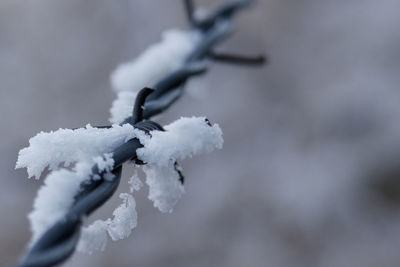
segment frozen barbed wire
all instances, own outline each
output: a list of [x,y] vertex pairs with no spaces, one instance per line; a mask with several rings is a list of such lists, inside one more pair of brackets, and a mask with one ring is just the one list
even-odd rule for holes
[[[265,61],[261,57],[253,58],[230,55],[215,54],[212,50],[214,45],[228,37],[231,30],[231,19],[234,13],[249,4],[252,0],[241,0],[223,5],[216,11],[199,22],[193,15],[192,1],[186,0],[185,4],[192,27],[190,32],[174,31],[167,32],[162,42],[153,46],[134,62],[119,67],[111,79],[118,96],[111,109],[112,121],[120,124],[96,128],[88,125],[84,128],[74,130],[62,129],[48,133],[41,133],[30,139],[30,146],[20,151],[16,168],[27,167],[29,176],[38,178],[47,166],[52,171],[45,181],[45,185],[39,191],[30,220],[35,238],[19,266],[50,266],[61,262],[72,254],[79,240],[79,232],[83,219],[104,203],[117,189],[121,176],[122,165],[129,160],[139,164],[146,164],[143,168],[149,188],[149,198],[161,212],[171,212],[184,191],[183,186],[184,179],[176,160],[222,148],[222,132],[218,125],[213,125],[203,117],[182,118],[164,127],[148,119],[162,112],[172,105],[183,93],[183,87],[188,78],[205,73],[206,67],[202,63],[205,58],[240,64],[259,64]],[[131,194],[125,193],[120,195],[124,202],[113,213],[114,217],[103,221],[99,220],[84,229],[79,247],[80,251],[90,252],[105,249],[108,234],[114,241],[128,236],[137,223],[134,198]],[[51,198],[60,188],[60,184],[68,189],[62,200],[53,205]],[[48,211],[57,209],[58,217],[48,220],[42,220]],[[139,189],[141,183],[135,176],[130,181],[131,191]],[[140,89],[148,84],[153,85],[157,90],[147,88]],[[132,105],[135,100],[133,113],[127,104]],[[70,170],[62,169],[62,167],[75,166]]]

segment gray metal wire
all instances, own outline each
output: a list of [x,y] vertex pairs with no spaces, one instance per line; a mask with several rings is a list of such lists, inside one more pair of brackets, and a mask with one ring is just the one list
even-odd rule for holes
[[[162,112],[171,106],[183,94],[185,82],[191,77],[205,73],[207,69],[203,62],[207,58],[218,61],[240,64],[261,64],[265,62],[263,55],[252,58],[235,55],[218,54],[213,51],[214,46],[228,37],[231,32],[232,17],[236,12],[250,4],[253,0],[241,0],[225,4],[221,6],[205,19],[197,20],[194,14],[195,7],[192,0],[184,0],[187,16],[192,28],[202,32],[202,40],[187,58],[182,68],[161,80],[154,86],[155,90],[151,91],[145,89],[141,91],[142,96],[138,96],[132,115],[121,124],[130,123],[136,127],[146,131],[155,130],[162,130],[161,126],[148,120],[153,116]],[[78,242],[83,219],[108,200],[116,190],[120,182],[122,166],[125,162],[133,160],[139,163],[135,151],[142,146],[137,138],[133,138],[113,151],[114,168],[112,172],[116,178],[111,180],[103,179],[103,174],[96,165],[92,167],[92,176],[101,177],[101,179],[90,179],[90,183],[82,185],[82,190],[75,198],[74,203],[64,218],[56,223],[43,234],[25,253],[17,265],[21,267],[34,266],[51,266],[61,263],[72,255]]]

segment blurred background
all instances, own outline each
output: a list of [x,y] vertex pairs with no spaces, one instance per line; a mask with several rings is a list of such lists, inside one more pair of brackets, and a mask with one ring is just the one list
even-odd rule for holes
[[[223,150],[182,162],[186,179],[186,193],[171,214],[161,214],[147,198],[147,187],[135,194],[139,223],[129,238],[116,242],[109,242],[105,252],[86,255],[77,253],[63,266],[288,266],[305,267],[364,266],[399,266],[400,258],[400,75],[400,0],[259,0],[257,5],[237,16],[235,36],[221,46],[221,50],[242,53],[267,53],[271,59],[267,67],[255,68],[210,63],[210,71],[204,76],[189,80],[186,95],[157,121],[166,124],[182,116],[203,115],[222,126],[225,141]],[[0,156],[1,185],[0,192],[0,266],[14,263],[30,237],[27,217],[37,190],[44,180],[28,180],[26,170],[13,170],[19,149],[27,146],[29,138],[42,131],[79,127],[86,124],[103,125],[108,123],[109,109],[115,96],[110,88],[109,73],[120,63],[134,58],[150,44],[159,41],[161,32],[172,27],[187,28],[183,6],[179,0],[146,1],[130,0],[110,1],[106,0],[68,1],[40,0],[0,0],[0,123],[1,127]],[[93,215],[90,220],[108,218],[120,201],[116,193],[114,198]],[[132,166],[126,166],[120,192],[128,192],[127,178],[132,174]],[[199,6],[212,8],[221,1],[197,0]]]

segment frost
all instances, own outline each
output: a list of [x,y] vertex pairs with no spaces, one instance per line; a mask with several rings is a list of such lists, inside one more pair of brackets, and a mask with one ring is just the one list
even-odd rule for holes
[[152,87],[160,80],[180,68],[199,41],[201,36],[199,32],[191,31],[188,32],[175,29],[171,29],[163,33],[161,42],[152,45],[147,49],[137,58],[131,62],[122,64],[111,74],[111,82],[112,86],[117,93],[117,98],[112,104],[110,121],[113,123],[120,123],[130,115],[135,98],[138,91],[145,87]]
[[116,241],[128,237],[137,224],[136,202],[131,194],[123,193],[119,197],[123,200],[123,204],[116,208],[113,213],[113,219],[101,220],[97,220],[89,226],[82,229],[82,235],[78,245],[78,251],[91,254],[95,251],[103,251],[105,248],[108,240],[107,236],[107,232],[112,240]]

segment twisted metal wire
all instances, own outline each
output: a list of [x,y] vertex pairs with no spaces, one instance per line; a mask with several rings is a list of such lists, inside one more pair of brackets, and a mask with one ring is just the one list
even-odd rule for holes
[[[263,64],[265,60],[264,56],[250,57],[216,53],[213,49],[215,45],[230,36],[233,14],[250,4],[253,0],[240,0],[222,5],[207,17],[201,20],[197,19],[194,12],[195,8],[192,0],[183,0],[187,15],[192,28],[202,33],[202,39],[186,59],[183,67],[177,71],[167,76],[154,85],[155,90],[144,88],[137,97],[132,116],[124,120],[123,124],[128,123],[148,133],[152,130],[163,130],[161,126],[149,120],[152,116],[159,114],[170,107],[183,94],[185,82],[191,77],[205,73],[207,69],[203,61],[207,58],[212,60],[237,64]],[[115,149],[113,153],[114,166],[112,171],[115,179],[109,180],[103,178],[104,172],[99,171],[98,165],[93,165],[91,176],[101,177],[101,179],[90,179],[89,183],[83,184],[81,192],[75,197],[74,203],[63,219],[58,221],[51,227],[32,245],[28,249],[17,265],[21,267],[34,266],[52,266],[63,262],[73,254],[79,240],[80,230],[84,219],[108,200],[116,190],[120,182],[122,166],[125,162],[133,160],[138,164],[142,164],[136,154],[136,150],[142,146],[138,139],[134,138]],[[182,184],[184,180],[179,171]]]

